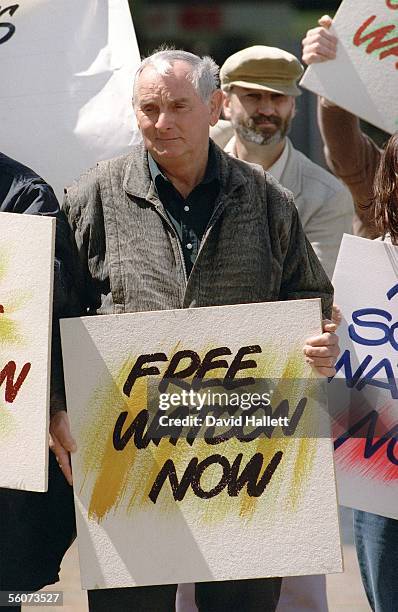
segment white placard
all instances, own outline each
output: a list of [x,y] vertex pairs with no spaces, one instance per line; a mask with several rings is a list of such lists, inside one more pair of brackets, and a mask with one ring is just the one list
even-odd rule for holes
[[337,375],[330,384],[330,407],[335,419],[335,457],[340,504],[378,514],[398,518],[397,498],[398,494],[398,449],[396,443],[398,436],[398,324],[397,320],[398,284],[398,248],[385,241],[375,241],[344,235],[334,274],[335,302],[341,307],[344,318],[338,331],[341,354],[337,364]]
[[398,0],[344,0],[335,16],[331,30],[338,38],[337,58],[333,60],[311,65],[307,70],[300,84],[311,91],[324,97],[372,124],[390,133],[398,130],[398,110],[395,102],[398,98]]
[[[336,572],[342,570],[331,438],[303,437],[304,424],[313,419],[317,428],[324,416],[325,389],[304,359],[302,349],[306,337],[319,334],[321,317],[319,299],[283,302],[90,317],[61,321],[61,327],[68,410],[78,451],[72,458],[82,584],[87,589]],[[229,392],[228,403],[238,411],[226,415],[224,399],[210,394],[226,390],[207,381],[216,377],[224,380],[272,378],[273,384],[260,400],[250,391],[259,389],[252,381]],[[178,385],[203,376],[207,383],[190,402],[191,409],[176,404],[165,381],[178,375]],[[214,429],[213,409],[214,403],[221,404],[224,422]],[[172,418],[199,419],[185,423],[184,430]],[[287,418],[274,424],[262,419]],[[154,411],[146,410],[152,397]],[[241,440],[251,434],[251,441]]]
[[0,139],[2,152],[31,167],[53,186],[59,199],[62,197],[64,187],[99,160],[113,157],[126,152],[136,138],[134,113],[130,102],[134,74],[139,62],[139,53],[127,0],[30,0],[22,3],[5,2],[0,6],[0,50],[1,72],[0,107]]
[[48,438],[49,388],[50,374],[50,355],[55,219],[24,214],[0,213],[0,487],[4,487],[42,492],[47,490]]

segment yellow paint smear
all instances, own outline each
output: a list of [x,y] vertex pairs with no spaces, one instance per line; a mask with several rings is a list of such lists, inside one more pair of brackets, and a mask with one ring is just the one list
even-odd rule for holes
[[[243,454],[240,469],[240,473],[255,453],[261,452],[264,458],[260,478],[276,451],[283,450],[283,457],[264,493],[258,498],[250,497],[244,487],[237,497],[230,498],[226,489],[210,500],[201,500],[199,520],[212,523],[222,521],[228,514],[240,515],[242,519],[251,520],[266,497],[267,514],[277,513],[284,498],[288,501],[287,511],[293,511],[298,507],[313,469],[317,441],[309,438],[287,437],[283,435],[269,439],[262,437],[247,443],[232,439],[216,445],[209,445],[201,438],[197,438],[191,447],[184,439],[180,439],[175,447],[164,437],[157,446],[151,441],[147,448],[138,450],[131,439],[123,451],[116,451],[113,446],[113,428],[121,411],[128,411],[124,431],[140,411],[147,406],[147,378],[137,379],[130,399],[123,395],[122,387],[135,360],[129,359],[121,368],[115,382],[107,389],[98,391],[92,402],[95,407],[95,419],[89,409],[91,427],[84,432],[83,468],[85,476],[82,488],[89,487],[89,517],[98,521],[103,520],[109,512],[123,508],[127,515],[139,508],[154,507],[148,495],[155,479],[167,459],[173,460],[178,478],[181,478],[191,458],[196,457],[201,461],[210,455],[220,454],[227,458],[231,466],[239,452]],[[280,383],[274,390],[272,405],[276,406],[283,399],[289,399],[290,411],[294,408],[313,382],[303,379],[305,367],[302,355],[296,353],[288,357]],[[196,498],[190,486],[183,501],[175,503],[168,480],[166,481],[157,499],[156,510],[165,513],[184,511]],[[219,482],[221,466],[213,466],[206,470],[201,479],[202,488],[209,490]],[[261,364],[257,377],[265,376],[273,356],[270,352]],[[289,379],[289,397],[283,394],[285,379]],[[223,376],[225,372],[212,371],[211,377]]]
[[[111,414],[111,424],[115,422],[115,412],[109,404],[104,404],[97,426],[91,433],[87,442],[85,456],[90,458],[87,467],[87,472],[93,465],[93,458],[98,457],[99,453],[102,457],[99,467],[99,472],[95,482],[91,497],[88,514],[90,518],[95,517],[100,520],[112,509],[116,510],[124,495],[128,482],[128,476],[134,462],[137,450],[133,444],[129,444],[125,451],[116,451],[113,446],[113,427],[103,427],[105,418],[108,422]],[[120,409],[128,411],[128,424],[147,404],[146,378],[144,378],[136,382],[136,391],[131,398],[123,397],[123,405]],[[117,400],[120,408],[121,391],[112,396]],[[123,368],[119,382],[123,383],[126,378],[125,371]],[[97,445],[97,451],[94,456],[90,455],[90,449]],[[108,432],[106,440],[101,439],[101,434],[104,430]]]
[[0,344],[19,344],[22,339],[20,334],[18,331],[18,327],[15,321],[13,320],[4,313],[0,313]]
[[0,403],[0,439],[3,440],[12,435],[15,430],[16,423],[14,415],[10,411],[4,404]]
[[2,249],[0,251],[0,281],[5,277],[7,272],[10,256],[7,252]]

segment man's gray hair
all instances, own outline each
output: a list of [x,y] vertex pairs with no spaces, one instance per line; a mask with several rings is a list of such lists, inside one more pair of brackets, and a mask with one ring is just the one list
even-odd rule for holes
[[200,57],[192,53],[186,51],[167,48],[163,48],[143,59],[136,73],[134,82],[133,95],[133,103],[135,103],[135,92],[138,79],[145,67],[151,66],[161,75],[169,74],[172,70],[173,64],[177,61],[181,61],[185,62],[191,66],[191,70],[187,74],[187,78],[192,84],[201,98],[203,102],[207,103],[213,92],[219,88],[219,68],[215,61],[209,56]]

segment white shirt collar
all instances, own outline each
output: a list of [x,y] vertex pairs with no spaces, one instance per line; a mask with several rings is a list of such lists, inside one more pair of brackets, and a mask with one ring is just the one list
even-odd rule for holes
[[283,173],[285,169],[288,157],[288,149],[287,140],[286,140],[284,148],[281,155],[267,171],[269,173],[279,182],[280,182]]
[[[285,146],[280,157],[276,161],[267,171],[269,173],[279,182],[285,169],[288,157],[289,152],[288,147],[288,141],[286,138]],[[233,136],[227,144],[224,149],[224,151],[236,157],[236,151],[235,136]]]

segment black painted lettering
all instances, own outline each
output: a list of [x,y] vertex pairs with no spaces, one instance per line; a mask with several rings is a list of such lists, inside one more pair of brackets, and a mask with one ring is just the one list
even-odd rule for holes
[[[11,23],[7,22],[0,22],[0,28],[7,30],[0,38],[0,44],[6,43],[15,33],[16,29],[15,25]],[[7,13],[11,16],[13,16],[15,12],[20,6],[16,4],[3,8],[5,9],[0,9],[0,18]]]
[[247,464],[239,476],[240,465],[243,455],[240,453],[236,458],[232,466],[230,480],[228,484],[228,495],[232,497],[236,497],[247,483],[247,492],[250,497],[257,497],[261,496],[267,486],[270,482],[283,456],[283,452],[278,450],[274,455],[269,463],[266,467],[259,481],[260,473],[263,466],[263,455],[260,453],[256,453]]
[[221,347],[212,349],[207,352],[192,382],[192,388],[198,391],[201,387],[222,385],[222,380],[218,379],[208,379],[204,382],[203,380],[206,374],[210,371],[216,369],[228,369],[229,365],[225,359],[215,359],[218,357],[232,354],[231,350],[227,347]]
[[[178,385],[187,390],[191,389],[189,383],[185,383],[180,379],[183,379],[193,375],[198,368],[201,362],[199,355],[195,351],[189,350],[182,350],[175,353],[170,361],[169,365],[159,385],[159,392],[163,393],[166,392],[170,383],[177,384],[177,380],[179,381]],[[189,359],[190,361],[189,365],[178,371],[178,367],[183,359]]]
[[167,356],[163,353],[156,353],[152,354],[140,355],[137,359],[127,378],[123,387],[123,393],[128,397],[130,397],[131,391],[137,379],[141,377],[160,374],[160,370],[155,366],[147,368],[141,367],[146,363],[150,363],[158,361],[167,361]]
[[254,369],[258,366],[255,360],[243,360],[243,356],[251,354],[258,354],[262,352],[260,345],[253,345],[251,346],[246,346],[239,349],[226,374],[224,384],[227,389],[233,389],[245,385],[250,385],[255,383],[254,377],[235,379],[236,374],[241,370]]

